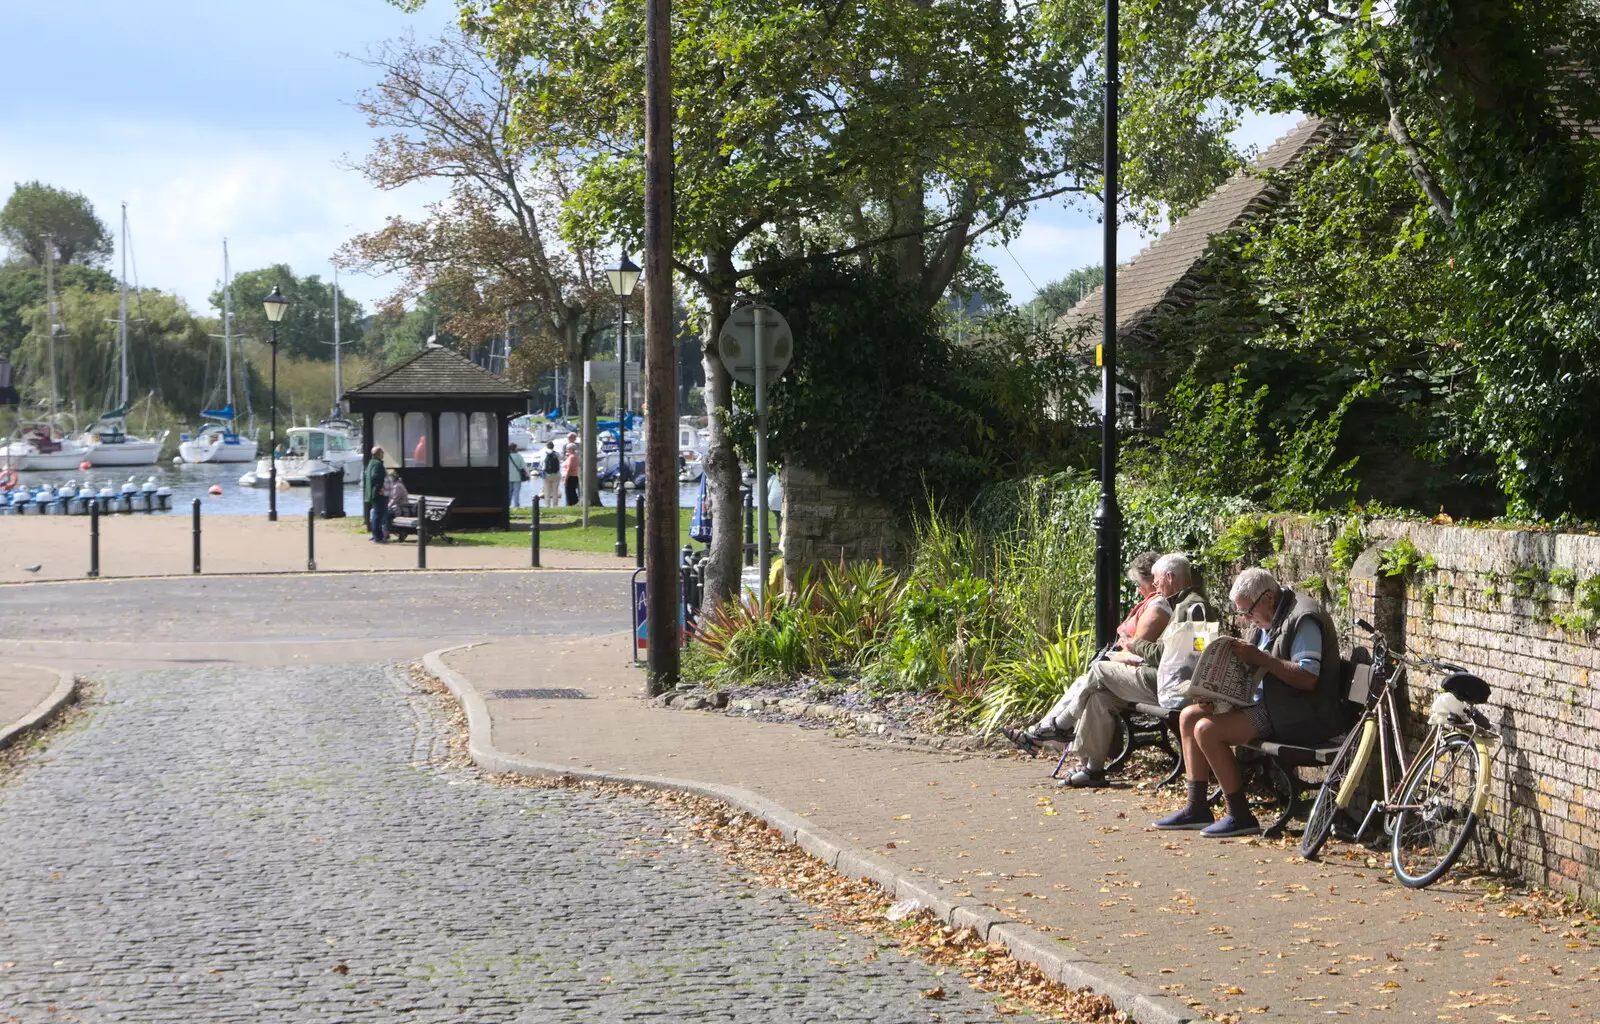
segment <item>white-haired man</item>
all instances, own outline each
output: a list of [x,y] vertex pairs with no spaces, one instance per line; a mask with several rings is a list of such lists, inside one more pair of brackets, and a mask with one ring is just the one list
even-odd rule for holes
[[1137,659],[1134,664],[1108,657],[1094,662],[1086,673],[1075,680],[1047,714],[1027,730],[1006,729],[1002,731],[1019,748],[1033,752],[1041,742],[1053,740],[1069,742],[1071,751],[1081,759],[1084,767],[1063,779],[1060,784],[1080,788],[1099,787],[1107,784],[1105,764],[1119,715],[1132,704],[1157,702],[1157,674],[1165,639],[1173,623],[1216,618],[1202,592],[1195,585],[1193,569],[1185,555],[1173,553],[1160,557],[1151,571],[1156,585],[1173,609],[1166,630],[1155,640],[1133,638],[1123,642],[1122,648]]
[[[1254,628],[1244,641],[1224,637],[1212,643],[1232,643],[1240,660],[1267,671],[1256,692],[1256,702],[1240,710],[1217,714],[1209,703],[1197,703],[1182,710],[1179,728],[1189,792],[1185,808],[1154,823],[1158,829],[1199,829],[1204,836],[1221,837],[1255,834],[1261,828],[1247,802],[1233,746],[1265,738],[1298,745],[1320,742],[1340,731],[1340,664],[1335,627],[1326,612],[1312,598],[1281,585],[1269,570],[1253,568],[1241,571],[1229,593],[1236,615]],[[1214,822],[1207,794],[1209,773],[1215,775],[1226,802],[1224,819]]]

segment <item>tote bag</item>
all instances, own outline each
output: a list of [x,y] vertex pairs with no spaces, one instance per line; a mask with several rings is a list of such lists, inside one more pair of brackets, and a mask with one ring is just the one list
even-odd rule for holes
[[1162,638],[1162,655],[1157,672],[1157,689],[1159,704],[1170,709],[1180,708],[1187,699],[1180,691],[1186,686],[1202,653],[1210,642],[1220,635],[1220,626],[1218,622],[1199,620],[1173,622],[1164,632]]

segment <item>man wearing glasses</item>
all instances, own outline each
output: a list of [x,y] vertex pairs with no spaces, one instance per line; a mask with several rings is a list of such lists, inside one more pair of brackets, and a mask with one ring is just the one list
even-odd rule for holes
[[[1240,572],[1229,594],[1237,617],[1252,630],[1244,641],[1225,636],[1212,642],[1235,645],[1233,653],[1248,666],[1267,670],[1251,704],[1239,710],[1218,714],[1210,703],[1195,703],[1181,712],[1179,729],[1189,789],[1185,808],[1154,823],[1158,829],[1197,829],[1210,838],[1259,833],[1260,826],[1247,802],[1233,746],[1263,739],[1299,745],[1318,743],[1340,731],[1340,665],[1336,630],[1328,614],[1311,598],[1283,585],[1266,569],[1253,568]],[[1214,773],[1227,805],[1224,819],[1215,822],[1208,803],[1208,776]]]
[[1018,748],[1032,752],[1044,741],[1069,741],[1071,750],[1083,761],[1083,767],[1058,783],[1080,789],[1107,786],[1105,764],[1115,732],[1117,716],[1134,703],[1157,703],[1157,668],[1161,661],[1164,639],[1175,623],[1216,618],[1203,594],[1195,585],[1192,566],[1184,554],[1170,553],[1157,560],[1152,570],[1155,585],[1173,608],[1166,632],[1157,640],[1127,639],[1121,650],[1094,662],[1040,721],[1024,730],[1007,729],[1003,732]]

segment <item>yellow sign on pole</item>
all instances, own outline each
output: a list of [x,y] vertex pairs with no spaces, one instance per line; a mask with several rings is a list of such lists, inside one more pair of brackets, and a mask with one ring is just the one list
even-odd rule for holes
[[1097,344],[1095,348],[1095,365],[1099,367],[1103,366],[1103,344]]

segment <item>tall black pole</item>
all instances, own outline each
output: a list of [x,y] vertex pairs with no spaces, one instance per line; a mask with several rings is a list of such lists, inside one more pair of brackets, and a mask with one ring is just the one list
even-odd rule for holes
[[1101,493],[1093,524],[1096,534],[1095,604],[1097,645],[1103,647],[1112,641],[1118,618],[1122,519],[1116,493],[1117,444],[1116,379],[1117,301],[1116,291],[1119,157],[1118,144],[1119,57],[1118,0],[1105,0],[1104,184],[1104,257],[1102,369],[1103,406],[1102,417]]
[[645,559],[647,586],[647,694],[654,695],[677,684],[679,673],[678,549],[680,528],[677,489],[677,353],[674,343],[672,271],[674,219],[670,0],[646,0],[644,261],[647,268],[644,305],[645,366],[648,374],[646,441],[646,504]]
[[271,422],[269,436],[269,521],[277,522],[276,489],[277,477],[276,460],[276,360],[278,347],[276,319],[271,326]]
[[625,420],[628,406],[626,380],[627,346],[627,325],[626,296],[619,297],[618,338],[619,368],[618,417],[618,471],[616,487],[616,499],[617,529],[614,552],[617,557],[624,558],[628,555],[625,524],[626,430]]

